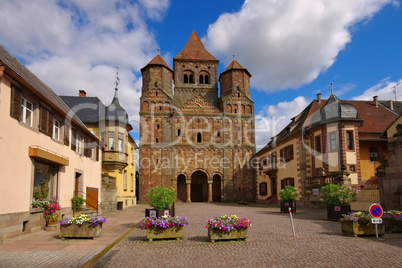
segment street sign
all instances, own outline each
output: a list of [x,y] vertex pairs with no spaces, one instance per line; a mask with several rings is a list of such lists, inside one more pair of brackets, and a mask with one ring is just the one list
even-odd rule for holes
[[382,222],[382,218],[371,218],[371,223],[374,224],[382,224],[383,220]]
[[377,204],[376,205],[375,203],[370,206],[369,211],[370,215],[375,218],[381,218],[381,217],[383,214],[383,210],[381,206]]

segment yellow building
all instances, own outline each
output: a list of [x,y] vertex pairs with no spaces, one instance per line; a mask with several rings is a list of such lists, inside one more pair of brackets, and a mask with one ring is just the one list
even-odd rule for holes
[[317,99],[311,102],[300,114],[293,118],[291,122],[262,149],[254,155],[259,159],[259,167],[257,171],[258,201],[277,200],[277,193],[286,185],[294,185],[300,192],[299,200],[308,201],[319,201],[319,189],[324,185],[330,183],[362,185],[368,181],[376,183],[376,169],[379,165],[378,161],[382,155],[387,158],[387,139],[381,135],[393,120],[398,117],[398,112],[393,110],[375,97],[372,101],[342,101],[332,94],[328,100],[321,100],[321,94],[317,94]]
[[63,100],[71,109],[75,110],[77,115],[86,125],[102,142],[102,188],[103,192],[102,207],[106,211],[118,209],[122,209],[127,206],[131,206],[137,204],[136,188],[136,156],[135,151],[138,147],[130,134],[132,127],[129,123],[127,113],[121,106],[117,95],[118,89],[116,88],[114,97],[110,105],[106,106],[96,97],[87,97],[85,91],[79,90],[79,96],[60,96]]

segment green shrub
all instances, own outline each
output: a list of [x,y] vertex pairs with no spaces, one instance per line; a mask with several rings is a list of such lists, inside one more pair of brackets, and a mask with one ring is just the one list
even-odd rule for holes
[[356,201],[357,194],[360,190],[354,188],[345,186],[345,185],[341,186],[336,184],[329,184],[321,187],[321,196],[323,203],[324,203],[328,205],[348,205],[352,202]]
[[288,185],[286,185],[285,188],[280,191],[279,194],[280,197],[283,202],[294,202],[298,195],[298,191],[297,190],[294,186]]
[[82,206],[86,201],[87,200],[82,197],[78,196],[74,196],[74,197],[70,199],[71,203],[71,205],[72,209],[77,210],[81,208]]
[[162,187],[159,187],[151,188],[149,192],[148,192],[146,196],[150,199],[150,203],[149,204],[156,209],[170,209],[172,206],[175,200],[176,196],[177,193],[175,189],[161,186]]

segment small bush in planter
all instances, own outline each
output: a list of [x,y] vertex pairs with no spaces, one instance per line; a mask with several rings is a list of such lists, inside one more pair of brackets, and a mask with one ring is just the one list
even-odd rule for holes
[[279,194],[280,197],[282,202],[294,202],[299,194],[297,190],[294,186],[288,185],[286,185],[285,188],[280,191]]
[[77,211],[82,208],[82,206],[86,201],[87,200],[82,197],[78,196],[75,196],[70,199],[71,203],[71,206],[73,210],[73,214],[74,214],[76,210]]
[[324,204],[331,205],[341,206],[344,205],[350,205],[350,203],[356,201],[357,193],[358,195],[359,190],[354,188],[345,186],[345,185],[341,186],[336,184],[329,184],[322,187],[321,188],[321,197]]
[[168,188],[163,186],[159,187],[151,188],[147,195],[146,195],[150,200],[149,204],[156,209],[168,209],[172,208],[174,202],[177,194],[176,190],[172,188]]

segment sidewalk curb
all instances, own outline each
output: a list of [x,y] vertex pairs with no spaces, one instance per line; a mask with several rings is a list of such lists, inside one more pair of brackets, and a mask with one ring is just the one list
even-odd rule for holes
[[139,227],[141,222],[142,221],[139,222],[129,229],[121,236],[112,243],[110,244],[104,249],[99,253],[90,259],[82,268],[90,268],[92,267],[103,257],[118,243],[130,235],[134,230],[134,229]]

